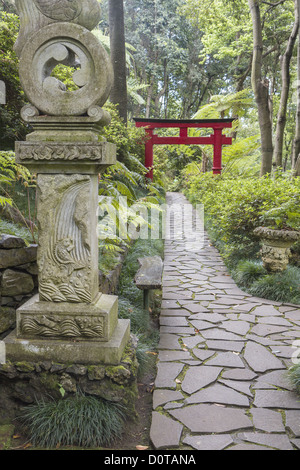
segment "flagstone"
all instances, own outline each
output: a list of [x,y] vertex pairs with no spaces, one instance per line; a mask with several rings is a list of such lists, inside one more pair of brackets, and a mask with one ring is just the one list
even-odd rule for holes
[[289,320],[296,320],[300,321],[300,309],[298,310],[296,310],[290,311],[286,313],[285,314],[285,318]]
[[253,397],[253,393],[250,390],[251,385],[252,387],[252,382],[240,381],[234,380],[230,380],[222,379],[223,378],[219,379],[219,382],[237,391],[245,394],[249,396],[249,397]]
[[173,333],[178,335],[185,334],[191,335],[196,333],[193,327],[187,327],[165,326],[163,324],[160,328],[160,332],[163,333]]
[[184,424],[192,433],[221,433],[232,432],[247,428],[252,428],[252,423],[243,410],[232,408],[221,407],[216,405],[202,404],[193,405],[176,410],[170,411],[170,414]]
[[213,312],[209,313],[202,312],[204,313],[198,313],[194,314],[189,317],[189,320],[201,320],[210,322],[214,323],[218,323],[227,319],[226,318],[224,315],[217,313]]
[[169,334],[165,333],[167,334],[160,334],[160,338],[158,346],[158,349],[173,349],[171,350],[178,349],[182,349],[180,344],[179,343],[179,336],[177,336],[173,334]]
[[279,333],[287,330],[288,327],[281,327],[273,325],[256,324],[251,330],[252,334],[255,334],[259,336],[264,336],[262,337],[268,336],[272,334]]
[[286,422],[286,427],[292,431],[295,436],[296,437],[300,437],[300,411],[292,410],[286,410],[285,414]]
[[[212,246],[206,232],[202,233],[204,244],[197,252],[188,251],[191,239],[190,234],[182,234],[180,226],[172,228],[173,236],[180,236],[181,240],[166,240],[165,247],[162,309],[160,317],[160,333],[158,361],[153,398],[154,411],[150,437],[154,448],[186,448],[200,450],[289,450],[300,447],[300,401],[287,375],[287,370],[294,351],[292,344],[294,340],[300,338],[300,306],[275,302],[252,296],[239,288],[231,277],[217,249]],[[177,204],[188,203],[184,195],[168,193],[166,197]],[[187,427],[183,435],[183,426]]]
[[152,422],[150,432],[150,438],[155,448],[159,449],[167,447],[175,447],[179,445],[181,434],[182,434],[183,426],[179,423],[170,418],[163,415],[159,413],[154,411],[152,414]]
[[181,316],[189,317],[190,316],[190,312],[182,308],[177,308],[179,309],[162,309],[161,312],[160,316]]
[[249,323],[242,320],[228,320],[221,323],[220,327],[225,329],[228,331],[239,334],[242,336],[245,336],[247,332],[248,332],[250,328],[250,324]]
[[290,328],[292,327],[292,324],[287,320],[281,317],[276,316],[274,317],[269,316],[267,317],[259,317],[256,321],[260,324],[265,324],[281,326],[286,326]]
[[199,359],[202,361],[204,361],[211,357],[215,354],[215,351],[211,350],[206,350],[208,349],[202,350],[203,349],[194,348],[193,350],[193,354]]
[[226,340],[233,340],[241,341],[242,337],[230,332],[229,332],[216,328],[212,329],[211,329],[203,331],[202,334],[206,339]]
[[237,311],[237,310],[241,312],[252,312],[250,313],[254,314],[254,310],[253,309],[259,304],[255,303],[250,303],[242,304],[238,303],[237,305],[233,306],[233,309]]
[[192,357],[189,352],[185,351],[180,351],[164,350],[159,352],[159,356],[158,357],[159,361],[166,362],[174,361],[178,361],[192,359]]
[[257,390],[255,394],[254,406],[264,408],[269,408],[292,409],[300,409],[300,403],[299,398],[295,392],[276,390]]
[[232,352],[221,352],[216,354],[216,356],[209,360],[206,364],[210,366],[219,366],[233,368],[244,368],[245,366],[243,362],[240,357]]
[[170,300],[164,299],[166,300],[162,300],[161,307],[162,308],[171,309],[175,308],[176,309],[180,308],[179,302],[178,304],[176,300]]
[[251,412],[253,419],[253,423],[256,430],[268,432],[285,432],[285,428],[283,424],[283,419],[281,413],[279,412],[263,408],[256,408],[252,407]]
[[197,303],[182,303],[182,306],[187,310],[190,312],[195,313],[204,313],[208,312],[207,308],[203,307],[204,306]]
[[258,376],[252,370],[246,369],[231,369],[233,370],[228,370],[223,372],[222,377],[222,379],[230,379],[239,381],[243,381],[253,380],[253,379]]
[[287,370],[285,369],[283,370],[278,370],[266,373],[258,377],[253,386],[256,389],[266,389],[279,388],[289,390],[293,390],[293,386],[288,376]]
[[266,445],[275,449],[282,450],[294,450],[288,438],[285,434],[269,434],[252,432],[250,433],[239,433],[238,438],[251,442],[258,444]]
[[185,404],[204,403],[217,403],[227,405],[240,406],[249,407],[249,399],[244,395],[219,383],[216,383],[193,394],[185,400]]
[[210,349],[225,351],[240,352],[241,352],[244,347],[244,342],[232,341],[212,340],[207,340],[206,343],[207,347]]
[[200,331],[215,327],[215,324],[205,321],[198,320],[192,321],[194,320],[190,320],[190,322],[193,326],[195,328]]
[[166,389],[157,389],[159,390],[154,390],[153,395],[153,409],[155,410],[157,407],[172,401],[175,401],[183,399],[184,397],[180,391],[174,391]]
[[189,445],[197,450],[212,451],[223,450],[234,442],[230,434],[223,434],[221,435],[201,435],[197,436],[193,435],[193,436],[189,435],[184,438],[183,443]]
[[272,451],[273,449],[269,447],[266,447],[262,445],[250,444],[242,443],[244,444],[238,444],[233,446],[226,450],[235,451]]
[[184,366],[183,364],[174,362],[170,363],[167,362],[163,363],[158,363],[157,369],[157,373],[155,381],[155,388],[165,388],[176,389],[177,385],[176,386],[175,380],[181,372]]
[[189,326],[187,319],[183,316],[162,316],[161,314],[160,319],[160,325],[167,326],[182,326],[186,327]]
[[254,315],[261,316],[278,316],[282,315],[282,313],[272,305],[262,305],[255,308],[255,309],[253,313]]
[[186,348],[192,349],[196,347],[196,346],[205,342],[204,337],[203,339],[200,335],[196,335],[194,336],[181,338],[183,343],[183,347],[188,347]]
[[249,340],[246,345],[244,356],[245,359],[251,368],[256,372],[265,372],[271,370],[277,369],[281,369],[285,368],[281,361],[277,358],[271,353],[263,346],[259,344],[255,343]]
[[216,381],[222,369],[222,368],[218,367],[214,367],[205,365],[200,365],[202,366],[191,367],[188,369],[186,374],[182,382],[181,387],[184,392],[191,394],[212,383]]

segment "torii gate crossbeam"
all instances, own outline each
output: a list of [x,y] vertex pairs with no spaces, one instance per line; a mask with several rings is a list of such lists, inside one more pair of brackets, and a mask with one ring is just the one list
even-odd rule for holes
[[[153,180],[153,146],[158,144],[165,145],[213,145],[214,149],[213,164],[213,174],[221,174],[222,168],[222,145],[232,145],[232,138],[223,135],[223,128],[232,128],[233,119],[183,120],[169,119],[165,120],[157,119],[147,119],[133,118],[137,127],[145,127],[147,135],[147,140],[145,144],[145,167],[149,169],[147,177]],[[212,128],[214,133],[207,137],[188,136],[188,128]],[[165,137],[161,137],[155,134],[154,130],[158,128],[179,128],[179,136]]]

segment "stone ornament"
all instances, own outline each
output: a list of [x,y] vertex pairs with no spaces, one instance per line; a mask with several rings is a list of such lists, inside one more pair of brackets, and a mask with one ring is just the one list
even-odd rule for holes
[[96,207],[92,207],[91,200],[91,194],[98,181],[87,175],[74,175],[70,176],[56,175],[51,176],[38,175],[38,186],[39,202],[38,221],[41,233],[38,261],[39,269],[39,285],[40,301],[63,302],[91,303],[98,294],[97,247],[93,238],[96,231],[95,220],[95,214],[90,214],[90,207],[96,214]]
[[[20,17],[20,31],[15,47],[20,59],[19,66],[20,81],[29,102],[22,110],[21,116],[34,130],[26,136],[26,142],[16,142],[16,161],[37,175],[37,214],[38,236],[37,262],[38,270],[38,293],[17,309],[16,330],[6,338],[8,358],[13,361],[28,360],[35,362],[39,358],[60,362],[101,363],[117,364],[120,360],[130,335],[130,320],[118,320],[118,297],[99,292],[98,241],[97,231],[98,217],[98,183],[99,173],[116,162],[116,146],[99,136],[102,127],[109,124],[111,119],[109,113],[101,108],[108,98],[113,80],[112,68],[108,54],[91,30],[100,22],[100,12],[98,0],[15,0]],[[52,74],[58,64],[73,68],[73,85],[70,89]]]
[[49,337],[85,338],[89,339],[98,338],[103,338],[104,334],[104,322],[102,317],[96,317],[78,316],[74,317],[70,315],[66,316],[62,319],[57,316],[36,315],[35,317],[26,317],[21,319],[21,329],[23,335]]
[[277,230],[266,227],[257,227],[254,231],[254,235],[260,238],[262,246],[260,252],[265,269],[270,272],[278,272],[286,270],[291,254],[291,246],[300,239],[300,232],[287,230]]
[[18,163],[30,162],[31,160],[38,161],[65,161],[74,162],[83,160],[88,161],[95,161],[98,163],[104,162],[104,149],[102,145],[91,143],[64,143],[66,144],[50,143],[44,144],[37,142],[26,142],[21,144],[17,143]]
[[[96,109],[104,104],[108,98],[111,88],[113,73],[109,57],[104,48],[96,37],[89,31],[99,22],[100,16],[98,0],[87,0],[83,1],[75,0],[18,0],[17,5],[21,22],[21,28],[15,48],[20,57],[19,71],[21,84],[29,101],[38,111],[30,110],[34,117],[40,110],[43,114],[55,116],[78,116],[86,114],[93,115]],[[59,64],[70,66],[74,68],[73,80],[77,90],[68,90],[65,84],[51,75],[54,69]]]

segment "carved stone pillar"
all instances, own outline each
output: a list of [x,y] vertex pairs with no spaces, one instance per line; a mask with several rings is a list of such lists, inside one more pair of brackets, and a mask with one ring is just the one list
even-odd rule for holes
[[[101,294],[98,288],[98,241],[97,232],[98,176],[106,167],[115,163],[116,159],[115,145],[99,140],[99,128],[110,123],[110,116],[101,107],[108,98],[112,82],[112,71],[109,59],[103,47],[90,31],[99,20],[99,5],[97,0],[61,0],[57,1],[39,0],[17,0],[21,23],[20,35],[15,48],[20,57],[20,80],[30,104],[23,108],[22,117],[34,129],[24,142],[16,142],[16,160],[37,175],[37,197],[39,293],[17,311],[17,329],[5,340],[8,359],[33,361],[46,360],[94,364],[101,363],[117,364],[131,335],[129,321],[118,319],[118,297]],[[58,63],[74,67],[73,81],[75,85],[71,91],[51,74]]]

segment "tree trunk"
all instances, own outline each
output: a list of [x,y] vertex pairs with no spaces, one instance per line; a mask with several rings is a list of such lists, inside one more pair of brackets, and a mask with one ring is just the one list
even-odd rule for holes
[[283,163],[283,151],[284,133],[286,124],[286,120],[287,106],[290,87],[290,64],[299,28],[299,18],[297,4],[298,0],[295,0],[295,20],[292,31],[287,44],[286,50],[284,54],[281,59],[281,66],[282,88],[280,103],[277,119],[276,133],[274,153],[274,160],[276,163],[276,167],[282,167]]
[[118,110],[121,117],[127,125],[127,89],[126,66],[125,32],[124,21],[124,11],[123,0],[109,0],[109,18],[110,40],[111,61],[113,66],[114,74],[114,79],[110,97],[111,102],[118,105]]
[[[293,141],[292,154],[292,168],[294,172],[295,176],[300,176],[300,27],[299,29],[298,45],[297,58],[297,88],[296,92],[297,100],[296,123],[295,130],[295,136]],[[300,0],[296,0],[297,4],[298,13],[298,17],[300,17]]]
[[262,29],[262,25],[259,4],[259,0],[248,0],[251,13],[253,28],[253,49],[252,72],[251,81],[258,109],[258,114],[261,138],[262,163],[261,164],[261,176],[272,173],[273,146],[272,139],[272,123],[270,118],[268,81],[262,79],[262,66],[263,50]]

